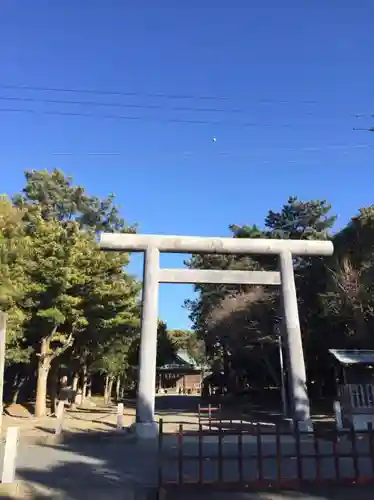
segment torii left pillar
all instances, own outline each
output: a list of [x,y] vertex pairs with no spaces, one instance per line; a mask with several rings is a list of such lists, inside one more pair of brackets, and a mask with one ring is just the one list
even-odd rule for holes
[[159,284],[160,254],[158,249],[154,247],[148,247],[144,254],[143,287],[141,327],[140,355],[139,360],[138,388],[136,417],[136,432],[138,436],[146,438],[156,436],[158,431],[154,416],[156,376],[157,345],[158,308]]

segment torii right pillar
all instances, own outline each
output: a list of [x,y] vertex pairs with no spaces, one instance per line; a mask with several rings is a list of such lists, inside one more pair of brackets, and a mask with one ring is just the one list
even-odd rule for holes
[[298,425],[299,430],[304,431],[312,430],[313,427],[310,415],[310,408],[308,395],[305,365],[302,342],[294,273],[292,252],[286,251],[279,254],[279,267],[281,275],[282,300],[283,314],[283,326],[285,331],[281,332],[286,343],[290,386],[292,411],[294,424]]

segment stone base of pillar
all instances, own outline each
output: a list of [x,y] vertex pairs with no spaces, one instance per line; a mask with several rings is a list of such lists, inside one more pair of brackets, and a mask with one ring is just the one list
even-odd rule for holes
[[293,420],[292,425],[295,430],[295,426],[297,426],[300,433],[301,432],[313,432],[314,428],[312,420],[307,420],[303,421],[294,421]]
[[130,429],[139,439],[156,439],[158,436],[158,426],[157,422],[137,422],[133,423]]

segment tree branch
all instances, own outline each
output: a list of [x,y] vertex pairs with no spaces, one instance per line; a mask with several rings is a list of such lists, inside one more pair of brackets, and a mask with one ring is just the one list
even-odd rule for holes
[[45,336],[45,341],[48,343],[50,343],[55,335],[57,331],[58,325],[55,325],[52,330],[50,334],[46,337]]
[[74,340],[73,336],[73,332],[71,332],[69,336],[63,344],[59,347],[51,354],[50,359],[51,361],[56,358],[60,356],[62,354],[70,347],[73,345],[73,340]]

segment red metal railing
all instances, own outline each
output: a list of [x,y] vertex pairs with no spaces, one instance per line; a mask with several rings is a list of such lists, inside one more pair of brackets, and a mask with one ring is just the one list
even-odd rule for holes
[[198,422],[203,425],[207,425],[209,430],[212,431],[212,424],[216,424],[217,421],[222,422],[222,410],[221,405],[215,407],[210,404],[206,407],[202,406],[199,403],[198,410]]
[[319,486],[330,483],[354,483],[361,484],[374,483],[374,433],[371,426],[366,432],[344,431],[333,431],[328,438],[318,436],[316,432],[301,432],[297,429],[287,432],[278,424],[265,432],[261,425],[253,425],[254,432],[240,428],[228,433],[219,425],[215,432],[205,431],[200,421],[198,430],[192,430],[180,424],[178,432],[165,433],[162,420],[160,420],[159,445],[159,488],[195,486],[222,488],[228,487],[237,489],[258,488],[295,488],[308,484]]

